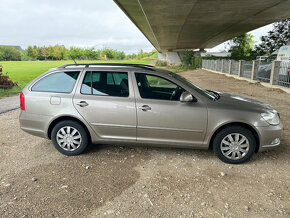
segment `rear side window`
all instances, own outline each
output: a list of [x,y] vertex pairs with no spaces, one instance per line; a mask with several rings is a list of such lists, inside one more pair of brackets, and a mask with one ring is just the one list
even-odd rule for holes
[[69,71],[71,72],[59,72],[53,73],[43,78],[34,84],[31,90],[34,91],[43,92],[47,92],[66,93],[71,93],[80,72],[79,71],[75,72]]
[[82,84],[81,91],[82,94],[96,95],[107,96],[124,97],[128,97],[129,95],[128,77],[128,73],[124,72],[109,72],[97,71],[93,71],[91,72],[86,72],[86,74],[84,80]]

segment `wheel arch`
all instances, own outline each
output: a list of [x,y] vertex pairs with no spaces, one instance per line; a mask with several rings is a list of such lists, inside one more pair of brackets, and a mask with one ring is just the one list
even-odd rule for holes
[[232,123],[227,123],[223,124],[217,128],[211,136],[210,138],[209,149],[212,149],[213,147],[213,141],[216,135],[223,129],[230,126],[240,126],[245,128],[251,131],[253,134],[256,141],[256,147],[255,152],[256,154],[259,150],[260,144],[260,138],[258,133],[256,129],[252,126],[246,123],[240,122],[230,122]]
[[89,130],[85,124],[80,120],[77,118],[70,116],[63,116],[59,117],[53,120],[50,124],[47,131],[47,135],[50,140],[51,138],[52,131],[55,125],[60,122],[63,121],[67,120],[74,121],[80,124],[85,130],[88,136],[89,142],[90,144],[92,141],[92,137]]

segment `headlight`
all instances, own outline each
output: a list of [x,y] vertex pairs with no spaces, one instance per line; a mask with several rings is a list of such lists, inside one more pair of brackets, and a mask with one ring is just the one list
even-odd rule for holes
[[265,113],[262,113],[261,115],[264,120],[271,125],[278,125],[280,122],[279,117],[277,113],[269,112]]

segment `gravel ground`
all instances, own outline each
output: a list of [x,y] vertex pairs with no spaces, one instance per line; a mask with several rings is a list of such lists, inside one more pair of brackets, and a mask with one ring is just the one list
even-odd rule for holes
[[282,145],[276,149],[255,155],[250,162],[240,165],[230,165],[223,163],[216,158],[211,151],[202,151],[185,149],[163,148],[100,146],[92,145],[84,155],[73,157],[66,157],[57,152],[49,140],[39,138],[26,134],[20,130],[18,120],[19,110],[11,111],[0,115],[0,217],[116,217],[226,217],[290,217],[290,130],[290,95],[277,90],[272,90],[257,84],[252,84],[205,71],[198,70],[181,73],[201,87],[238,94],[264,101],[271,104],[280,112],[284,127]]

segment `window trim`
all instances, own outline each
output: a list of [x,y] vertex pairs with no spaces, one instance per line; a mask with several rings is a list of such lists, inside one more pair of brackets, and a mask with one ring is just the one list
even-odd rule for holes
[[[79,90],[81,95],[88,96],[96,96],[107,97],[124,98],[130,98],[130,93],[129,76],[129,72],[127,71],[112,71],[96,70],[86,70],[82,73],[84,73],[83,78],[83,80],[81,81]],[[103,73],[101,72],[108,73],[126,73],[128,77],[128,92],[129,90],[128,96],[119,96],[105,95],[93,94],[93,85],[92,87],[93,72],[98,72]],[[90,71],[91,77],[91,94],[83,93],[82,92],[82,86],[85,79],[87,73],[89,73]]]
[[140,93],[137,80],[136,75],[137,74],[143,74],[151,76],[155,76],[166,80],[174,84],[179,87],[180,87],[191,94],[192,94],[192,95],[198,102],[198,99],[190,92],[185,88],[184,87],[177,84],[171,80],[167,78],[160,75],[154,74],[155,73],[140,72],[136,72],[135,70],[134,75],[135,83],[137,88],[140,99],[145,100],[149,100],[162,101],[173,102],[177,103],[175,102],[181,102],[178,100],[174,100],[160,99],[144,98],[143,99]]
[[[32,83],[29,88],[29,91],[33,92],[50,93],[69,94],[71,94],[77,86],[77,81],[78,81],[80,76],[82,72],[81,70],[76,70],[78,71],[74,70],[66,70],[64,71],[56,71],[50,72],[42,76]],[[48,91],[40,91],[32,90],[33,87],[39,82],[43,79],[44,79],[49,76],[54,74],[61,73],[65,73],[67,72],[78,72],[78,75],[74,83],[72,90],[69,92],[64,92]]]

